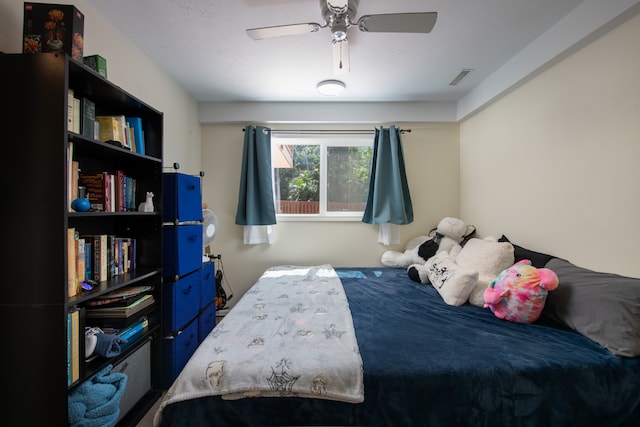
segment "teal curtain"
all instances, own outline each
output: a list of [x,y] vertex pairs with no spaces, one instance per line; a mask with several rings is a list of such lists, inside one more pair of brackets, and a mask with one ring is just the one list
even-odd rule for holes
[[245,129],[242,165],[236,221],[237,225],[269,225],[276,224],[276,218],[273,194],[271,171],[271,129],[264,127],[247,125]]
[[403,152],[399,129],[394,126],[386,128],[375,129],[372,163],[369,181],[369,189],[367,202],[362,220],[362,222],[370,224],[408,224],[413,222],[413,211],[411,198],[405,171]]

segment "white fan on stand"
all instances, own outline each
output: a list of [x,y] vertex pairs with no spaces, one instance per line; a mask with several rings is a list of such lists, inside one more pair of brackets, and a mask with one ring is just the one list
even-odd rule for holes
[[209,261],[210,257],[209,256],[211,252],[210,249],[210,245],[213,241],[218,228],[218,220],[214,212],[208,208],[206,203],[203,203],[203,222],[202,226],[203,230],[203,262]]
[[[207,204],[203,202],[203,263],[215,259],[221,260],[221,254],[215,255],[211,254],[210,245],[213,241],[218,228],[218,221],[216,216],[213,211],[207,208]],[[232,292],[228,297],[222,285],[223,275],[222,269],[217,269],[215,275],[216,297],[216,310],[226,308],[227,301],[233,297]]]

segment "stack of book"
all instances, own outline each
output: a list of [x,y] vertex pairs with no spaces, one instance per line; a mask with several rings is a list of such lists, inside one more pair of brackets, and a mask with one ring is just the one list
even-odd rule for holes
[[[126,324],[126,320],[135,314],[154,304],[155,300],[151,293],[153,286],[131,286],[114,291],[106,294],[101,298],[94,299],[88,302],[85,311],[85,315],[87,319],[103,319],[124,320],[124,322],[112,322],[115,323]],[[102,323],[106,325],[110,322]]]

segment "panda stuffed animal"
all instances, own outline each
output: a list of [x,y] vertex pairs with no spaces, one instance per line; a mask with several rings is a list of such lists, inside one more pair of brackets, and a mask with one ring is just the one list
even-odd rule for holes
[[443,251],[449,251],[471,237],[475,232],[475,227],[467,224],[460,219],[452,217],[445,217],[439,222],[437,227],[431,230],[427,236],[418,236],[410,240],[407,244],[404,252],[392,251],[385,251],[381,258],[382,264],[388,267],[397,268],[407,268],[411,267],[408,272],[413,281],[420,281],[416,272],[411,271],[416,264],[423,265],[426,261],[437,253]]

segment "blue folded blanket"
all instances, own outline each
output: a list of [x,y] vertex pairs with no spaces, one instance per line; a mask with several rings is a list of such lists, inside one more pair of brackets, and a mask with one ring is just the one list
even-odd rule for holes
[[70,427],[111,427],[115,425],[118,419],[120,411],[119,407],[121,398],[126,387],[127,378],[126,374],[117,372],[111,373],[112,366],[108,365],[92,377],[81,384],[70,393],[68,398],[69,422]]

